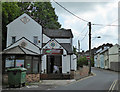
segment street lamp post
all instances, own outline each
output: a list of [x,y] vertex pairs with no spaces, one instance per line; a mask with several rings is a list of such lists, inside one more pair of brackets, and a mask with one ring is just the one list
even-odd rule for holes
[[[89,71],[88,73],[90,76],[91,72],[91,22],[88,22],[89,30],[89,63],[88,61],[89,65]],[[97,38],[101,38],[99,35],[98,37],[94,37]]]
[[88,22],[89,30],[89,58],[90,56],[89,63],[89,71],[88,73],[90,76],[91,72],[91,22]]

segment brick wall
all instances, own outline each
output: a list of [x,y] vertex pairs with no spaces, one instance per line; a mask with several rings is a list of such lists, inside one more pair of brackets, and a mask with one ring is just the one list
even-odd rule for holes
[[89,68],[88,66],[83,66],[82,68],[78,67],[80,68],[75,72],[74,78],[77,80],[82,78],[88,76]]
[[[30,83],[31,82],[39,82],[40,80],[40,74],[27,74],[26,77],[26,82]],[[7,85],[8,83],[8,74],[4,74],[3,73],[2,78],[3,85]]]
[[39,82],[40,80],[40,74],[27,74],[26,77],[26,82]]
[[120,73],[120,62],[111,62],[110,65],[110,69],[114,71],[118,71],[117,72],[119,71]]
[[44,80],[59,80],[70,79],[71,77],[71,75],[69,74],[41,74],[41,78],[39,79]]
[[89,67],[87,66],[83,66],[83,68],[79,68],[79,72],[81,76],[86,75],[88,75],[89,69]]

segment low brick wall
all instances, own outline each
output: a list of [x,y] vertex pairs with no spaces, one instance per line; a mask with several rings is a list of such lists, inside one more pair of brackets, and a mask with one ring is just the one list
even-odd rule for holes
[[75,73],[74,79],[75,78],[77,80],[82,78],[88,76],[89,68],[88,66],[84,66],[81,68],[80,66],[78,69]]
[[40,80],[40,74],[27,74],[26,77],[26,82],[39,82]]
[[70,79],[74,79],[75,73],[75,71],[71,71],[70,75]]
[[44,80],[59,80],[70,79],[71,77],[71,75],[69,74],[41,74],[41,78],[39,79]]
[[[26,82],[30,83],[31,82],[39,82],[40,80],[40,74],[26,74]],[[8,83],[8,74],[3,74],[2,77],[2,81],[3,85],[7,85]]]
[[79,68],[79,71],[81,76],[86,75],[88,75],[89,69],[89,67],[87,66],[83,66],[83,68]]

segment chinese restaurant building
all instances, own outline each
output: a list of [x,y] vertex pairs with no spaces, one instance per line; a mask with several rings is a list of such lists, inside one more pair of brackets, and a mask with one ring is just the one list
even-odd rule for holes
[[[64,30],[58,29],[43,29],[42,26],[32,19],[31,17],[24,13],[24,14],[19,17],[9,24],[7,26],[7,44],[6,48],[3,52],[3,73],[8,73],[5,71],[9,68],[18,67],[22,67],[20,66],[27,68],[27,79],[29,82],[34,81],[38,81],[41,79],[55,79],[66,78],[70,78],[71,72],[76,71],[77,67],[76,57],[73,53],[72,46],[73,48],[73,35],[71,29],[62,29]],[[56,74],[52,71],[54,71],[54,66],[57,66],[59,70],[59,73]]]
[[[73,36],[71,30],[57,30],[47,29],[43,29],[43,46],[41,51],[42,55],[42,59],[41,64],[42,66],[41,71],[42,69],[41,74],[41,79],[52,79],[53,77],[53,80],[55,76],[61,76],[61,78],[70,78],[71,76],[71,71],[76,71],[76,57],[73,53],[72,46],[72,40]],[[59,72],[60,73],[54,74],[53,70],[54,72],[54,66],[56,66],[59,68]]]

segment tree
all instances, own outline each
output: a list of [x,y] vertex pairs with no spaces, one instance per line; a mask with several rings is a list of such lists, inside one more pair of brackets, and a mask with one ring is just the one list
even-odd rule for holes
[[78,59],[77,64],[77,66],[82,67],[84,65],[88,65],[88,61],[86,57],[87,56],[82,56]]
[[[88,58],[87,60],[86,56],[82,56],[78,58],[80,59],[77,60],[77,66],[82,67],[84,65],[88,65]],[[94,66],[94,59],[95,58],[91,57],[91,66]]]
[[55,13],[55,9],[52,6],[50,2],[3,2],[2,5],[2,49],[5,49],[6,48],[6,44],[7,30],[6,25],[13,21],[13,20],[19,16],[24,13],[27,13],[29,15],[40,24],[43,28],[58,29],[61,27],[60,23],[58,21],[58,17]]
[[73,46],[73,50],[74,54],[77,54],[77,48]]
[[9,2],[3,2],[2,5],[2,49],[5,49],[6,45],[6,40],[7,30],[6,25],[13,21],[16,17],[20,16],[20,9],[17,4],[18,3],[12,2],[7,3]]
[[60,23],[58,21],[58,17],[55,13],[55,10],[52,6],[50,2],[30,2],[32,3],[28,2],[20,2],[19,1],[18,6],[21,7],[21,12],[27,13],[29,15],[40,24],[43,28],[58,29],[61,27]]

